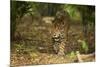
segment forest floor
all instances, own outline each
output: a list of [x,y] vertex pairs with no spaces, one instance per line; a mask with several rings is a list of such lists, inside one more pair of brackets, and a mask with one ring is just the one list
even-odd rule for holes
[[[16,56],[16,54],[15,55],[13,55],[13,57],[11,58],[13,61],[11,61],[12,62],[12,65],[17,66],[17,65],[41,65],[41,64],[44,65],[44,64],[64,64],[64,63],[71,63],[75,61],[75,58],[74,59],[70,59],[69,57],[66,56],[59,56],[54,54],[48,54],[48,53],[38,53],[36,54],[36,53],[33,53],[34,55],[31,56],[29,55],[29,56],[24,54],[24,55]],[[31,53],[32,54],[32,53]],[[33,56],[33,57],[32,57]]]
[[[67,55],[63,56],[59,56],[55,54],[41,53],[33,53],[29,54],[22,54],[24,55],[18,54],[20,55],[16,54],[12,54],[11,61],[11,66],[15,66],[15,67],[19,66],[30,65],[44,65],[47,64],[45,65],[50,64],[61,64],[74,63],[78,63],[79,62],[77,56],[71,56]],[[80,58],[84,58],[82,62],[91,62],[95,61],[95,57],[93,56],[88,56],[90,55],[86,56],[84,54],[84,57],[80,57]]]
[[[34,45],[32,46],[33,45],[28,45],[31,47],[23,48],[19,47],[21,46],[18,47],[18,44],[17,46],[19,49],[16,48],[16,47],[12,47],[11,52],[11,66],[15,66],[15,67],[19,66],[30,65],[37,65],[52,64],[63,64],[70,63],[79,62],[77,56],[77,54],[73,53],[66,54],[65,56],[58,56],[58,55],[53,53],[49,53],[49,52],[45,50],[43,50],[47,52],[43,52],[44,53],[37,51],[37,50]],[[80,25],[74,24],[75,25],[71,25],[71,27],[69,31],[69,38],[70,42],[69,40],[69,46],[70,48],[67,49],[70,50],[74,51],[74,49],[72,48],[79,48],[77,46],[73,47],[70,46],[72,46],[78,43],[76,42],[78,39],[82,39],[79,37],[81,37],[82,27]],[[93,56],[89,57],[86,57],[84,61],[85,62],[86,61],[87,62],[91,61],[95,61],[95,57]],[[46,23],[51,23],[49,21]]]

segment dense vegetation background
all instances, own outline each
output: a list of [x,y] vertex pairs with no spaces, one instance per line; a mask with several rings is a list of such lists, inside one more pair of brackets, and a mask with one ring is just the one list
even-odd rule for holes
[[[15,1],[11,1],[11,65],[20,65],[37,64],[48,64],[59,63],[63,63],[76,62],[77,58],[77,53],[84,54],[89,55],[87,54],[94,53],[95,53],[95,6],[83,5],[65,4],[49,3],[33,2]],[[52,47],[51,36],[50,30],[52,26],[52,21],[55,16],[56,12],[60,10],[64,10],[69,13],[71,21],[70,24],[70,28],[68,34],[69,41],[67,46],[66,47],[66,56],[64,57],[60,57],[55,54]],[[94,57],[88,57],[87,59],[86,57],[84,61],[94,61]],[[83,55],[82,57],[84,57]]]

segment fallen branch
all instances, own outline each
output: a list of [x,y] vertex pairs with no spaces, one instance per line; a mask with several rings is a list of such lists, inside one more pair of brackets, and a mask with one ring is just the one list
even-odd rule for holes
[[80,54],[80,52],[78,50],[76,53],[78,61],[79,62],[84,62],[84,60],[88,60],[86,59],[91,58],[92,60],[93,61],[94,61],[95,55],[95,53],[87,54]]

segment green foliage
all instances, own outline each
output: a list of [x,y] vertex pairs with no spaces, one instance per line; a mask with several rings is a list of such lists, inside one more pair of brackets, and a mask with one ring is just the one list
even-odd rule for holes
[[24,50],[25,50],[25,46],[21,44],[13,44],[16,46],[14,46],[16,50],[17,53],[19,54],[23,54]]
[[74,51],[72,51],[70,55],[71,58],[75,57],[76,55]]
[[86,41],[82,40],[78,40],[79,43],[80,41],[82,49],[86,52],[84,53],[87,53],[89,49],[88,47],[88,43],[87,45]]
[[95,22],[95,7],[94,6],[90,6],[86,5],[87,6],[83,5],[74,5],[70,4],[72,5],[67,4],[69,5],[64,5],[64,10],[68,11],[73,21],[74,20],[82,20],[84,16],[86,18],[84,19],[88,22]]
[[78,11],[76,5],[71,5],[73,4],[69,5],[64,5],[64,10],[68,12],[69,13],[72,20],[81,20],[80,12]]
[[76,53],[73,51],[72,51],[65,56],[69,56],[71,58],[75,58],[76,57]]

